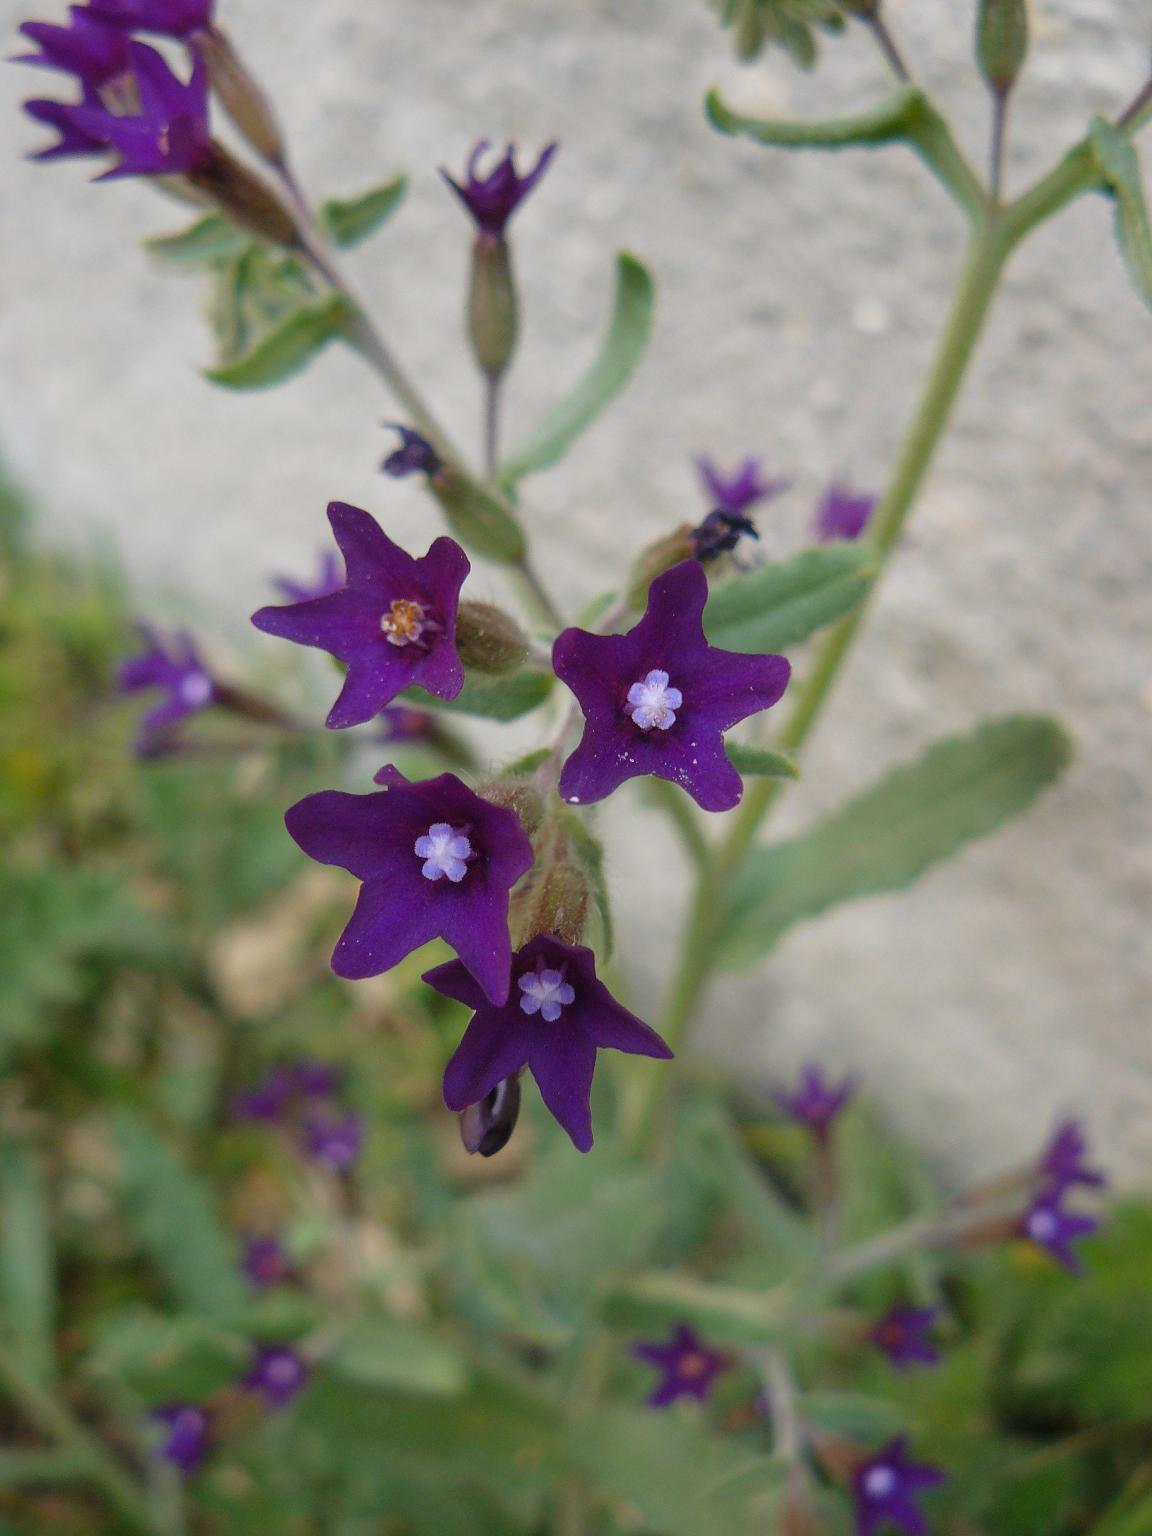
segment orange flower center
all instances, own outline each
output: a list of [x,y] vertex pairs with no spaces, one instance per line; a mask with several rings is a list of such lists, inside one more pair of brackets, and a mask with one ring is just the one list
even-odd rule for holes
[[401,646],[420,643],[427,624],[425,609],[418,601],[404,599],[397,599],[392,602],[388,611],[381,618],[381,629],[390,644]]

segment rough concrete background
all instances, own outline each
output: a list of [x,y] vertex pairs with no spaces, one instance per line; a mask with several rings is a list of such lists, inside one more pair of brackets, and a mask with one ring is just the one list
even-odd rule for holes
[[[475,136],[563,142],[562,156],[516,230],[528,328],[511,397],[511,419],[525,426],[590,352],[606,306],[611,249],[627,245],[652,263],[662,286],[658,335],[644,371],[613,414],[531,492],[540,551],[572,610],[604,584],[604,571],[673,521],[703,512],[688,455],[763,453],[796,487],[764,521],[768,551],[793,548],[830,473],[880,485],[940,322],[961,247],[957,215],[904,150],[799,158],[722,139],[705,126],[699,100],[713,81],[752,110],[818,114],[872,104],[887,82],[863,33],[830,45],[814,79],[776,61],[738,69],[700,0],[381,0],[313,5],[234,0],[224,17],[285,109],[305,183],[322,192],[349,191],[408,167],[414,184],[404,213],[353,265],[396,346],[460,434],[474,430],[477,397],[458,331],[467,242],[460,212],[437,181],[435,164],[458,165]],[[786,939],[767,971],[718,986],[707,1020],[713,1052],[768,1081],[809,1056],[860,1069],[888,1113],[959,1175],[1026,1154],[1059,1109],[1085,1110],[1103,1149],[1128,1179],[1146,1178],[1152,1149],[1152,798],[1152,655],[1149,648],[1152,320],[1129,290],[1099,201],[1067,211],[1018,257],[908,541],[783,820],[795,826],[935,737],[995,711],[1053,709],[1079,738],[1076,768],[1023,822],[929,876],[915,892],[845,908]],[[196,282],[150,271],[131,239],[180,224],[145,186],[90,187],[80,166],[34,167],[16,157],[36,136],[15,114],[19,98],[47,78],[3,69],[0,443],[50,511],[52,536],[83,544],[109,534],[123,550],[155,617],[181,609],[185,592],[215,614],[227,649],[255,651],[242,617],[267,597],[266,572],[309,569],[323,537],[323,503],[334,495],[371,507],[402,540],[432,533],[420,494],[376,476],[385,401],[354,359],[334,352],[289,387],[240,399],[211,389],[196,372],[209,357]],[[1143,0],[1045,0],[1037,6],[1034,55],[1013,115],[1010,187],[1045,169],[1095,111],[1116,111],[1139,86],[1149,38]],[[971,6],[892,0],[893,18],[916,70],[953,115],[973,156],[985,156],[986,102],[969,64]],[[665,881],[633,798],[618,797],[610,812],[624,948],[644,1000],[673,961],[672,913],[648,899]]]

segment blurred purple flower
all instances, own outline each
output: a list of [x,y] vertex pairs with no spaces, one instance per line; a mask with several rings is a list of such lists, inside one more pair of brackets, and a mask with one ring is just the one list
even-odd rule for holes
[[894,1305],[871,1329],[868,1336],[871,1343],[884,1354],[897,1369],[904,1369],[914,1365],[930,1366],[939,1363],[940,1355],[929,1336],[939,1317],[939,1310],[934,1308],[916,1309]]
[[506,1002],[492,1004],[479,983],[458,960],[435,968],[422,977],[433,989],[475,1010],[464,1036],[444,1073],[444,1098],[448,1109],[459,1112],[485,1099],[498,1085],[527,1067],[535,1079],[545,1104],[581,1152],[594,1144],[589,1101],[598,1048],[661,1058],[671,1058],[671,1051],[653,1030],[621,1006],[597,977],[593,951],[541,934],[529,941],[513,957],[504,977]]
[[1069,1272],[1075,1275],[1082,1273],[1083,1264],[1072,1244],[1098,1231],[1100,1223],[1096,1218],[1066,1210],[1062,1204],[1065,1188],[1056,1187],[1044,1190],[1031,1202],[1020,1220],[1019,1235],[1050,1254]]
[[696,461],[696,466],[707,495],[714,508],[730,514],[743,514],[753,505],[776,496],[788,488],[790,482],[784,479],[770,480],[764,477],[760,458],[752,456],[746,458],[739,467],[729,474],[719,470],[709,456],[699,456]]
[[358,1160],[362,1151],[365,1133],[361,1119],[352,1113],[339,1117],[315,1115],[305,1123],[303,1142],[305,1152],[313,1161],[339,1172],[349,1171]]
[[825,493],[817,512],[816,527],[817,538],[820,542],[853,541],[859,538],[865,530],[878,501],[876,496],[854,494],[847,488],[833,484]]
[[233,1102],[232,1113],[238,1119],[272,1123],[281,1122],[287,1117],[295,1101],[298,1085],[289,1067],[281,1066],[268,1071],[256,1084],[240,1093]]
[[69,6],[69,23],[61,25],[32,21],[22,24],[19,31],[40,49],[38,53],[16,56],[13,61],[73,74],[86,87],[95,89],[126,70],[128,63],[128,39],[123,30],[100,17],[84,6]]
[[857,1086],[853,1078],[847,1078],[838,1087],[825,1080],[822,1069],[815,1065],[808,1065],[802,1071],[799,1087],[791,1092],[778,1092],[775,1097],[783,1112],[790,1118],[808,1128],[819,1142],[827,1142],[833,1122],[855,1095]]
[[479,173],[479,163],[489,150],[489,141],[483,139],[475,145],[470,154],[463,186],[442,168],[440,174],[456,194],[472,217],[481,233],[496,237],[502,236],[512,215],[541,179],[558,147],[556,143],[549,144],[541,153],[531,172],[521,176],[515,168],[515,145],[508,145],[504,156],[485,177]]
[[190,636],[181,631],[167,640],[149,626],[139,625],[137,629],[146,647],[142,652],[122,661],[118,673],[118,688],[123,694],[153,689],[163,690],[165,697],[142,716],[137,737],[137,749],[145,748],[153,736],[208,708],[219,699],[219,687],[203,662]]
[[689,1325],[682,1324],[675,1328],[668,1343],[640,1342],[633,1346],[632,1353],[638,1358],[657,1367],[663,1376],[647,1399],[649,1407],[666,1408],[680,1397],[689,1397],[701,1402],[707,1401],[712,1392],[718,1375],[733,1365],[730,1355],[707,1348]]
[[89,9],[95,14],[113,22],[128,30],[140,30],[172,37],[186,38],[199,31],[210,28],[213,16],[214,0],[89,0]]
[[1108,1182],[1103,1172],[1087,1165],[1086,1159],[1088,1151],[1087,1139],[1079,1122],[1070,1118],[1058,1126],[1040,1159],[1037,1171],[1050,1193],[1058,1194],[1075,1185],[1102,1187]]
[[258,1289],[268,1289],[280,1284],[286,1279],[289,1271],[289,1262],[280,1241],[272,1236],[252,1236],[247,1239],[240,1267],[252,1285]]
[[300,583],[292,579],[283,577],[273,578],[272,585],[291,603],[305,602],[328,596],[345,585],[345,578],[337,551],[327,550],[322,554],[318,572],[311,582]]
[[211,1447],[211,1441],[209,1417],[206,1411],[191,1404],[179,1403],[163,1406],[153,1411],[151,1416],[166,1428],[166,1435],[159,1448],[159,1455],[174,1466],[185,1476],[189,1476],[197,1470]]
[[647,608],[639,623],[624,635],[599,635],[575,628],[564,630],[553,644],[553,670],[576,696],[586,721],[581,741],[563,765],[558,792],[571,803],[599,802],[632,776],[652,774],[682,786],[705,811],[732,809],[743,796],[742,780],[725,753],[723,733],[740,721],[777,703],[791,675],[789,663],[781,656],[743,654],[714,648],[705,639],[702,617],[708,593],[708,580],[699,562],[688,559],[657,577],[649,587]]
[[83,131],[101,140],[121,157],[118,165],[98,179],[105,180],[134,175],[190,175],[203,170],[214,151],[208,125],[209,80],[206,65],[197,57],[188,83],[180,81],[157,50],[138,42],[129,44],[130,61],[139,95],[140,111],[135,115],[117,115],[102,104],[77,107],[72,114],[72,121]]
[[59,139],[48,147],[29,155],[32,160],[45,161],[68,157],[106,154],[107,144],[77,121],[77,115],[93,105],[99,105],[99,97],[89,92],[82,103],[65,103],[44,99],[35,99],[24,102],[23,109],[28,116],[57,132]]
[[242,1384],[247,1390],[262,1395],[273,1410],[285,1408],[307,1383],[309,1372],[308,1364],[301,1355],[288,1346],[256,1345],[252,1362]]
[[401,478],[420,473],[430,477],[434,475],[443,467],[442,460],[427,439],[414,430],[397,423],[384,423],[386,427],[400,433],[401,445],[386,457],[381,467],[383,472],[394,478]]
[[908,1459],[906,1438],[900,1436],[858,1466],[853,1478],[857,1536],[871,1536],[886,1524],[897,1526],[910,1536],[923,1536],[928,1529],[927,1520],[915,1501],[921,1493],[945,1481],[944,1471],[930,1464],[917,1464]]

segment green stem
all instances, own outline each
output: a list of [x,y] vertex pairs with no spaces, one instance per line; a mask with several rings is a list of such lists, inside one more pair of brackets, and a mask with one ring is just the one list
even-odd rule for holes
[[70,1457],[74,1468],[83,1470],[89,1481],[99,1488],[125,1521],[135,1530],[154,1536],[158,1528],[141,1493],[116,1462],[55,1394],[35,1379],[6,1344],[0,1343],[0,1384],[14,1403]]
[[[895,547],[949,421],[1011,248],[1001,220],[994,213],[978,221],[934,362],[900,450],[890,483],[874,517],[872,543],[876,556],[876,574],[867,598],[828,634],[802,687],[779,741],[780,750],[791,754],[804,745],[818,720],[865,617],[886,563]],[[681,952],[680,967],[670,993],[662,1034],[674,1050],[680,1046],[689,1020],[709,979],[721,933],[730,885],[780,787],[781,780],[760,780],[750,786],[724,837],[701,875]],[[656,1132],[662,1080],[653,1075],[638,1114],[636,1133],[642,1143]]]

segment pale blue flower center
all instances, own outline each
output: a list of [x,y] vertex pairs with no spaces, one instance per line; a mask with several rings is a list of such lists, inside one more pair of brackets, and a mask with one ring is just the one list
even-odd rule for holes
[[896,1489],[898,1480],[894,1471],[888,1465],[880,1464],[869,1469],[863,1480],[863,1490],[870,1499],[879,1500],[889,1497]]
[[190,672],[181,677],[177,690],[181,702],[191,708],[197,708],[207,704],[211,698],[213,686],[209,677],[201,672]]
[[430,826],[426,835],[419,837],[414,844],[414,853],[423,860],[422,873],[425,878],[435,881],[446,876],[452,883],[460,883],[467,871],[467,862],[473,854],[469,838],[447,823],[437,823]]
[[1031,1212],[1027,1220],[1027,1233],[1035,1241],[1042,1244],[1053,1239],[1057,1235],[1058,1223],[1056,1218],[1050,1210],[1040,1208]]
[[670,686],[669,673],[654,668],[641,680],[634,683],[629,690],[627,697],[631,720],[641,729],[647,731],[653,729],[667,730],[675,723],[677,710],[681,708],[683,701],[681,690]]
[[547,969],[525,973],[519,978],[518,985],[521,991],[520,1006],[523,1012],[529,1015],[539,1013],[546,1022],[555,1022],[560,1016],[562,1008],[572,1003],[575,996],[574,988],[567,982],[559,970]]

